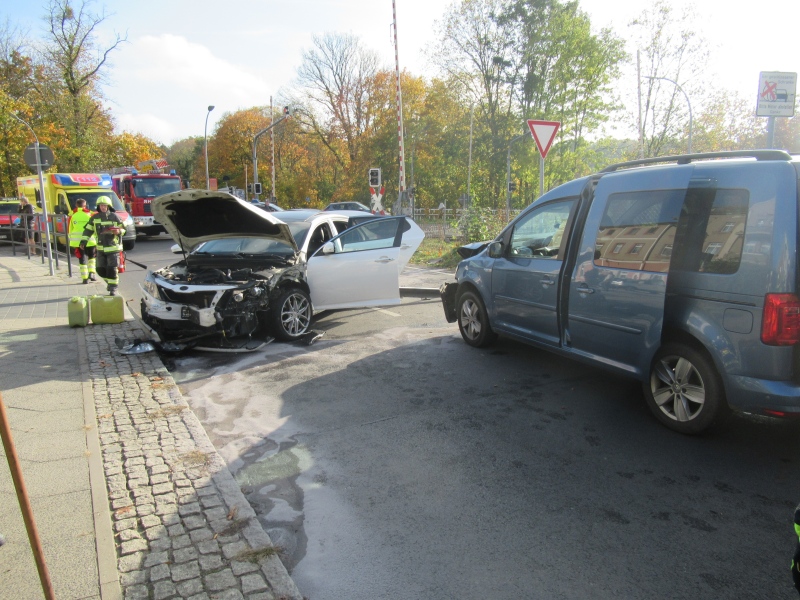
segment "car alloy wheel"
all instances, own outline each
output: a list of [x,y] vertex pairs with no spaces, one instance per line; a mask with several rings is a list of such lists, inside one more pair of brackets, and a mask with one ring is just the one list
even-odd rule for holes
[[464,340],[468,344],[475,347],[483,347],[492,343],[496,337],[489,324],[487,312],[480,298],[473,291],[465,291],[459,296],[457,309],[459,329]]
[[312,308],[310,299],[307,293],[300,289],[290,289],[285,291],[280,295],[273,311],[273,329],[277,337],[285,341],[295,340],[307,332],[311,322],[312,314]]
[[652,364],[650,375],[644,390],[647,401],[654,415],[665,425],[681,433],[694,434],[705,429],[728,408],[722,393],[722,387],[713,364],[701,353],[690,347],[676,344],[667,344],[658,352]]

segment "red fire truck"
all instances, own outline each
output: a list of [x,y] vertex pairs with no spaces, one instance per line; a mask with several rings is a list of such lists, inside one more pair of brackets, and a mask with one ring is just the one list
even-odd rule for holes
[[161,224],[154,220],[151,210],[151,202],[155,197],[182,189],[181,178],[172,171],[168,173],[161,172],[166,169],[166,161],[145,161],[149,164],[139,164],[141,170],[131,167],[124,167],[111,170],[114,190],[123,202],[133,218],[137,233],[147,235],[157,235],[165,230]]

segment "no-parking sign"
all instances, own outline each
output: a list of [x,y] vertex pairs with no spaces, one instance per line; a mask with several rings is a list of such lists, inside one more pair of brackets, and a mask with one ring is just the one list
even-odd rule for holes
[[760,72],[756,117],[793,117],[794,115],[797,73],[787,72]]

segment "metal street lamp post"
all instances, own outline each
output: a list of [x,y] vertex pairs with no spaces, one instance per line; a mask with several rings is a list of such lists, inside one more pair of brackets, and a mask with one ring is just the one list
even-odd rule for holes
[[511,180],[510,176],[511,166],[511,151],[513,143],[527,136],[524,134],[520,134],[509,141],[508,149],[507,154],[507,167],[506,190],[507,190],[506,205],[508,215],[508,219],[510,220],[511,204],[511,193],[510,184]]
[[207,128],[208,118],[211,111],[216,107],[213,105],[209,105],[207,111],[205,122],[204,133],[204,149],[205,163],[206,185],[206,190],[210,189],[209,171],[208,162],[207,139]]
[[676,81],[665,77],[645,76],[648,79],[657,79],[667,81],[675,85],[679,91],[683,94],[687,102],[689,113],[688,147],[687,154],[692,154],[692,131],[693,121],[691,104],[688,95]]
[[49,267],[49,275],[54,276],[54,271],[51,248],[50,230],[48,220],[47,204],[45,194],[45,186],[44,188],[39,140],[31,126],[29,124],[14,113],[8,113],[15,119],[27,127],[33,136],[35,141],[35,150],[41,203],[48,259]]

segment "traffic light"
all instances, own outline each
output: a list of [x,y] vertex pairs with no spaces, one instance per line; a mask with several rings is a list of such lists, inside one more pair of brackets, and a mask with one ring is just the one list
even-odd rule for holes
[[252,194],[253,192],[253,185],[252,183],[248,183],[247,186],[247,192],[248,194]]
[[372,168],[368,170],[369,187],[379,188],[381,185],[381,168]]
[[516,182],[512,182],[514,181],[508,183],[508,190],[511,192],[515,191],[517,187]]
[[253,193],[259,196],[262,192],[262,184],[259,182],[253,184]]
[[283,110],[283,114],[286,116],[289,116],[290,114],[290,110],[289,106],[284,106]]

